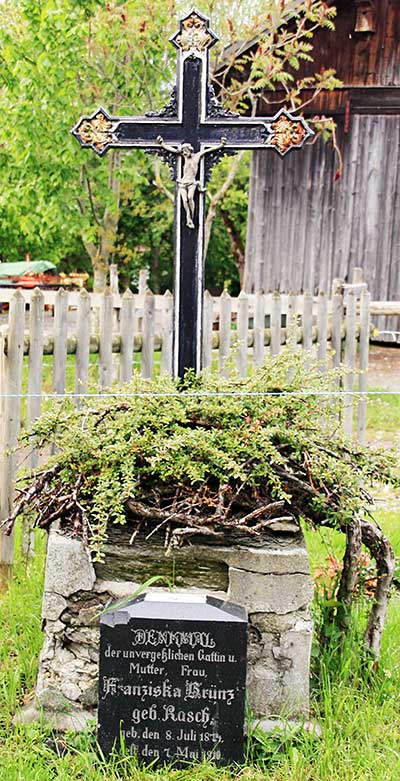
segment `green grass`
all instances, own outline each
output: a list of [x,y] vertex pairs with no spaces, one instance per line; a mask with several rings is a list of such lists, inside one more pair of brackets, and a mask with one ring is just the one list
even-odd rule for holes
[[[8,592],[0,596],[0,781],[148,781],[260,781],[264,779],[270,781],[393,781],[400,777],[400,710],[398,706],[400,691],[400,607],[398,596],[392,599],[383,642],[381,665],[373,680],[366,681],[353,644],[339,669],[334,653],[327,651],[320,664],[320,678],[313,691],[313,717],[322,727],[321,739],[303,732],[265,737],[257,733],[248,744],[246,766],[230,770],[219,770],[208,764],[193,766],[183,770],[163,769],[140,769],[132,757],[116,757],[106,764],[98,754],[93,733],[66,737],[67,753],[60,757],[50,745],[51,734],[39,724],[12,729],[11,718],[20,706],[31,699],[37,673],[38,657],[42,641],[40,618],[45,538],[38,534],[38,556],[27,563],[20,557],[17,562],[15,578]],[[343,547],[342,536],[329,530],[314,532],[307,530],[306,535],[313,569],[323,563],[327,555],[340,555]],[[399,498],[385,497],[390,509],[380,509],[379,518],[400,554],[399,514],[390,504]]]
[[37,674],[38,657],[42,643],[40,621],[41,603],[43,591],[43,569],[45,550],[45,535],[37,532],[36,539],[37,555],[34,560],[27,562],[21,557],[19,533],[16,545],[17,558],[14,578],[7,593],[0,594],[0,724],[2,728],[10,726],[10,714],[15,712],[16,707],[23,702],[24,694],[32,690]]
[[[373,395],[369,396],[367,408],[367,428],[370,440],[375,440],[379,445],[379,440],[393,440],[393,435],[400,433],[400,395],[386,393],[383,395]],[[371,388],[371,390],[378,391],[382,389],[376,388]]]

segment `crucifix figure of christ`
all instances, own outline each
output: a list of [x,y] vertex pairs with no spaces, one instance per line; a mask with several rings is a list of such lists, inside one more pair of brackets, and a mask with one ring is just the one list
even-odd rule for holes
[[174,314],[173,375],[182,379],[187,369],[201,370],[203,293],[204,289],[204,237],[206,194],[206,184],[213,167],[225,153],[233,154],[241,149],[272,149],[282,157],[293,149],[300,148],[313,133],[303,118],[282,109],[271,117],[242,117],[222,107],[209,83],[209,51],[218,39],[209,27],[209,20],[194,8],[182,19],[178,30],[170,40],[178,51],[176,84],[169,104],[158,113],[149,113],[143,117],[113,117],[102,106],[89,116],[83,116],[71,131],[81,145],[91,149],[101,157],[111,148],[129,149],[138,148],[161,155],[169,165],[176,184],[175,209]]
[[177,155],[182,155],[184,161],[182,178],[177,180],[178,191],[180,194],[186,215],[186,226],[191,229],[195,228],[194,222],[195,204],[195,193],[197,189],[201,193],[205,191],[197,177],[199,169],[200,161],[203,157],[209,153],[217,152],[226,145],[227,139],[223,137],[219,146],[213,146],[204,148],[201,152],[195,153],[191,144],[183,143],[182,145],[175,147],[165,144],[161,135],[157,139],[162,149],[169,153]]

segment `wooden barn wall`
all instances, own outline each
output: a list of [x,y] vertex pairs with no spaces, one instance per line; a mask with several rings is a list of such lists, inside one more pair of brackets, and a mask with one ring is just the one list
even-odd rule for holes
[[339,141],[343,154],[343,173],[340,181],[334,182],[337,163],[331,144],[320,141],[300,152],[294,151],[283,159],[268,151],[253,152],[250,189],[245,284],[246,292],[279,290],[283,292],[297,292],[308,290],[329,292],[334,278],[349,279],[354,266],[362,266],[374,300],[400,300],[400,117],[354,115],[352,119],[349,134],[339,133]]
[[[313,39],[313,62],[303,62],[299,72],[294,73],[295,78],[312,76],[323,68],[334,68],[343,83],[343,88],[330,92],[323,92],[307,107],[308,116],[324,113],[329,115],[344,112],[347,99],[355,97],[349,93],[349,89],[354,88],[363,90],[362,101],[368,101],[368,91],[372,93],[374,87],[389,90],[400,86],[400,0],[376,0],[376,32],[369,34],[355,32],[356,6],[354,0],[340,0],[336,3],[337,13],[334,32],[323,28],[316,32]],[[272,114],[277,100],[284,100],[284,94],[265,92],[259,103],[258,113]],[[313,96],[306,91],[302,94],[307,101]],[[376,113],[387,113],[387,111],[379,111]],[[389,102],[393,96],[389,95]]]
[[323,67],[333,67],[345,85],[360,86],[400,86],[400,41],[399,37],[400,15],[400,0],[375,0],[376,14],[376,31],[370,34],[355,32],[356,4],[353,0],[340,0],[335,3],[337,10],[334,32],[324,29],[317,30],[313,38],[313,61],[301,65],[301,76],[310,76]]

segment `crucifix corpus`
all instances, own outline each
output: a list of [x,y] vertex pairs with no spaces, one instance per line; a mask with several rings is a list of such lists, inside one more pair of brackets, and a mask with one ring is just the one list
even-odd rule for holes
[[271,117],[242,117],[222,107],[209,83],[209,51],[218,39],[209,27],[209,20],[198,11],[194,9],[180,21],[179,29],[170,40],[178,50],[177,79],[169,104],[158,113],[150,112],[143,117],[111,117],[102,106],[91,115],[82,117],[71,131],[82,147],[90,148],[102,157],[110,148],[130,149],[139,148],[158,154],[169,164],[172,177],[176,183],[175,210],[174,322],[173,363],[174,376],[182,379],[187,369],[201,370],[202,315],[204,284],[204,236],[206,193],[206,185],[213,167],[224,154],[233,154],[241,149],[273,149],[282,157],[292,149],[300,148],[313,133],[302,117],[294,116],[283,108]]

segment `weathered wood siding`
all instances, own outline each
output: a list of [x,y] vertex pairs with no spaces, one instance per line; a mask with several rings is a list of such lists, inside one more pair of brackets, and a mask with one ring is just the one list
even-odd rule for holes
[[[400,0],[375,0],[376,31],[372,33],[359,33],[355,32],[356,8],[355,0],[336,0],[337,16],[335,20],[335,32],[324,28],[317,31],[313,39],[313,61],[302,63],[299,71],[293,74],[296,79],[310,76],[324,68],[334,68],[343,83],[343,88],[330,92],[320,93],[307,108],[306,113],[310,116],[323,113],[327,115],[343,113],[349,100],[353,109],[361,113],[399,113],[399,105],[400,97],[398,88],[400,84]],[[271,103],[279,99],[284,100],[284,94],[265,92],[259,103],[258,112],[271,115]],[[303,91],[303,98],[308,101],[312,96],[311,92]],[[240,79],[240,72],[236,74]]]
[[[343,154],[343,173],[340,181],[334,181],[337,162],[331,144],[320,141],[300,152],[294,152],[282,160],[269,152],[259,151],[253,153],[250,191],[245,283],[246,292],[279,290],[286,293],[310,290],[316,293],[320,290],[329,291],[334,278],[351,279],[354,266],[361,266],[373,299],[386,300],[400,299],[400,117],[352,115],[348,134],[339,129],[339,141]],[[390,325],[400,331],[398,320]]]

